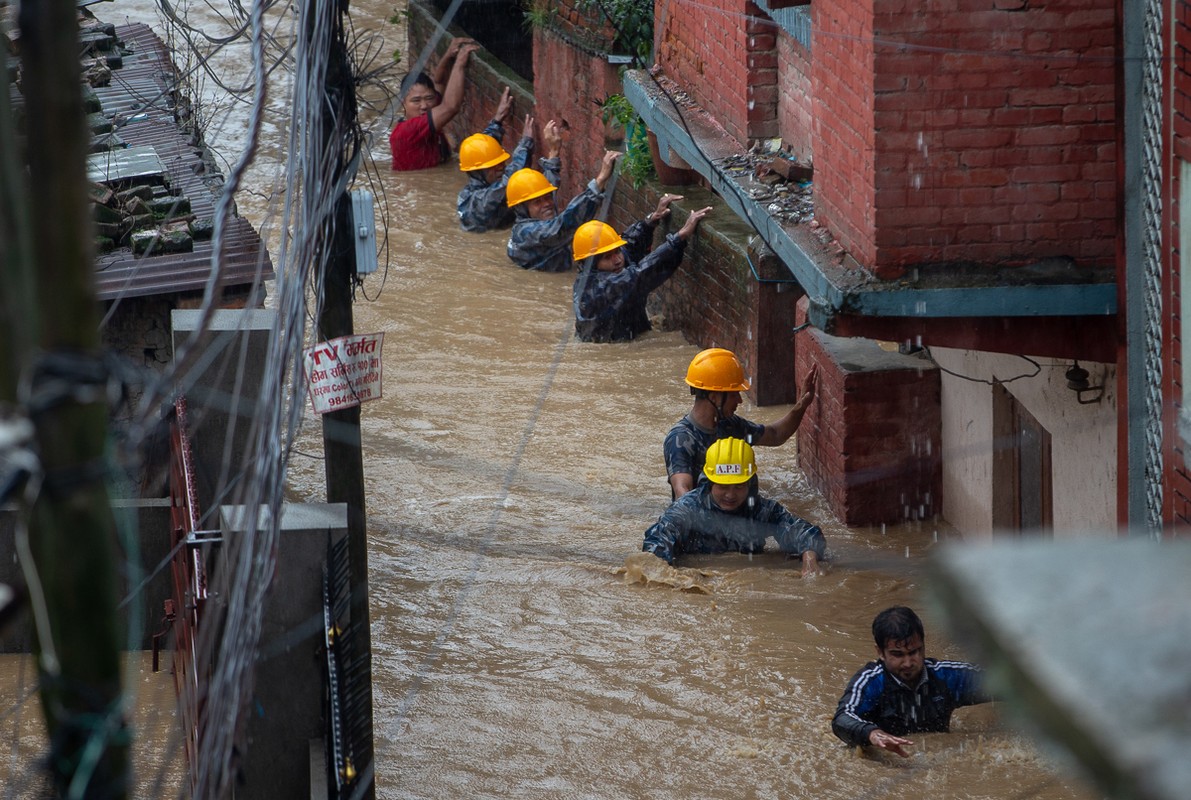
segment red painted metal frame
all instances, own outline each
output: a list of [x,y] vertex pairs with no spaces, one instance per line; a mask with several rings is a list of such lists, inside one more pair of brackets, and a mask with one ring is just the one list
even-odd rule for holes
[[202,705],[206,694],[206,677],[197,644],[199,627],[207,595],[207,578],[201,549],[194,545],[192,536],[200,527],[192,452],[187,430],[187,409],[185,397],[175,401],[175,418],[171,428],[170,485],[173,559],[171,565],[173,581],[173,599],[176,615],[174,624],[175,644],[173,664],[182,727],[185,738],[185,751],[192,783],[194,778],[198,744],[201,738]]

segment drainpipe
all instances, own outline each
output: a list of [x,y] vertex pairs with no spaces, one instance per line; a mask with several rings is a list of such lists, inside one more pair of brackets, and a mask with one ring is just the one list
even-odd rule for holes
[[1147,40],[1150,24],[1160,28],[1161,8],[1157,0],[1122,0],[1124,170],[1125,334],[1127,413],[1126,517],[1129,535],[1159,538],[1162,527],[1162,494],[1164,480],[1161,447],[1161,305],[1154,264],[1148,263],[1158,255],[1147,237],[1159,231],[1160,200],[1148,197],[1152,181],[1159,178],[1161,142],[1151,140],[1158,127],[1146,125],[1158,108],[1161,89],[1161,72],[1148,62]]

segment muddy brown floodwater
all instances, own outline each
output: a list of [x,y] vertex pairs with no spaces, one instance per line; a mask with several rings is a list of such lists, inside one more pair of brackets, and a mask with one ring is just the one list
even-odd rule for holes
[[[822,526],[834,557],[827,574],[808,580],[779,555],[706,557],[676,570],[639,551],[643,533],[669,502],[660,441],[690,405],[684,369],[698,349],[673,332],[653,332],[629,344],[583,344],[572,339],[571,275],[527,274],[504,256],[505,233],[462,234],[452,211],[462,175],[450,166],[414,174],[382,173],[391,260],[386,274],[369,277],[365,291],[376,300],[356,304],[356,331],[385,331],[384,398],[363,407],[369,527],[379,797],[393,798],[494,797],[561,798],[749,798],[814,797],[1079,798],[1088,796],[1058,777],[1027,741],[1013,733],[992,706],[960,710],[951,734],[921,735],[913,758],[859,757],[830,734],[829,721],[848,677],[873,654],[869,627],[876,612],[895,603],[922,606],[923,562],[946,530],[922,523],[852,531],[837,523],[796,466],[796,444],[758,450],[761,489]],[[299,460],[292,469],[293,485],[305,498],[318,499],[322,484],[319,461]],[[928,616],[928,649],[935,655],[961,656]],[[762,422],[786,409],[745,407],[742,413]]]
[[[384,397],[362,407],[369,531],[377,793],[382,798],[869,798],[1024,798],[1084,800],[1095,794],[1055,771],[1049,759],[1009,727],[994,705],[958,711],[950,734],[918,735],[912,758],[859,755],[831,736],[829,721],[847,679],[874,653],[868,626],[879,609],[906,603],[924,611],[930,655],[960,657],[924,605],[924,563],[947,528],[926,523],[853,531],[838,524],[797,468],[796,443],[758,450],[761,490],[823,528],[832,557],[825,575],[806,580],[779,555],[705,557],[676,569],[639,552],[643,533],[669,503],[661,440],[691,403],[682,375],[697,348],[676,333],[655,331],[629,344],[583,344],[572,339],[571,274],[527,274],[504,256],[505,233],[463,234],[453,204],[464,177],[451,165],[418,173],[391,173],[383,121],[373,123],[379,180],[371,187],[386,218],[387,264],[367,280],[355,303],[356,332],[384,332]],[[254,170],[259,194],[244,196],[239,207],[259,225],[275,210],[261,189],[277,172],[284,141],[274,141]],[[297,454],[289,472],[294,500],[322,501],[322,461]],[[354,1],[355,25],[403,41],[387,22],[391,3]],[[785,407],[755,409],[745,402],[740,413],[762,422],[779,417]],[[318,421],[307,419],[300,450],[318,451]],[[149,5],[119,0],[117,10]]]

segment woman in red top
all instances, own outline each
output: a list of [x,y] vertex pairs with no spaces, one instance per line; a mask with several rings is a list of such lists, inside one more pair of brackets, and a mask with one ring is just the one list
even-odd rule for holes
[[[439,165],[449,156],[449,146],[442,130],[460,112],[465,88],[466,67],[471,53],[481,48],[472,39],[458,38],[452,41],[436,68],[433,82],[425,73],[407,76],[403,83],[403,116],[396,124],[390,135],[392,170],[401,171],[425,169]],[[446,84],[440,96],[439,88],[445,77]]]

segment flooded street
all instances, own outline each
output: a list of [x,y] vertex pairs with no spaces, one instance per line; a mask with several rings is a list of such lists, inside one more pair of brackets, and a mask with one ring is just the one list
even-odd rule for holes
[[[876,612],[895,603],[922,606],[920,572],[937,533],[930,525],[853,532],[837,524],[800,475],[794,444],[757,450],[762,490],[823,527],[833,559],[826,575],[806,580],[780,555],[704,557],[677,570],[639,551],[644,531],[669,503],[660,441],[691,404],[682,376],[697,349],[675,333],[654,332],[626,345],[579,344],[571,337],[570,275],[525,273],[507,261],[502,233],[462,234],[452,212],[461,174],[446,167],[421,173],[383,174],[392,264],[365,284],[370,301],[356,304],[356,331],[385,331],[385,398],[363,407],[371,563],[378,796],[389,798],[496,797],[595,797],[708,798],[827,797],[1078,798],[988,706],[958,711],[952,734],[920,735],[914,758],[859,758],[830,734],[830,719],[848,677],[873,654],[869,625]],[[322,489],[321,463],[299,457],[291,472],[295,491],[317,501]],[[929,654],[961,657],[927,615]],[[760,421],[776,419],[785,409],[747,407],[740,413]]]
[[[925,562],[950,532],[942,522],[853,531],[840,525],[797,469],[797,441],[756,451],[762,492],[824,529],[830,557],[823,575],[806,579],[782,555],[701,557],[676,569],[640,551],[643,534],[670,502],[661,445],[666,431],[691,408],[684,372],[699,348],[673,332],[654,331],[629,344],[584,344],[573,339],[572,274],[530,273],[515,267],[505,255],[506,232],[463,234],[453,207],[465,177],[452,165],[416,173],[392,173],[385,136],[389,121],[368,118],[377,175],[371,189],[387,224],[381,267],[356,294],[355,331],[384,333],[384,397],[362,407],[370,564],[377,797],[395,800],[458,798],[724,798],[1023,798],[1089,800],[1097,795],[1061,774],[991,706],[961,709],[949,734],[919,734],[912,758],[859,755],[831,735],[830,720],[849,677],[874,655],[870,627],[874,614],[895,603],[918,608],[927,626],[927,655],[963,658],[938,626],[924,597]],[[275,117],[239,207],[275,245],[273,184],[282,169],[284,120]],[[320,422],[309,413],[290,468],[291,500],[324,501]],[[391,3],[352,2],[357,28],[382,33],[390,50],[405,47],[387,21]],[[97,12],[108,20],[157,22],[150,1],[118,2]],[[778,419],[787,407],[754,408],[746,398],[738,413],[761,423]],[[234,161],[234,137],[211,140]]]

